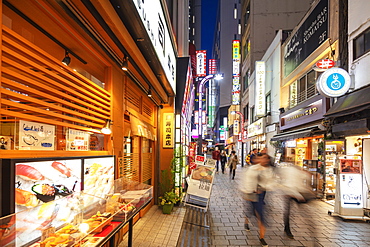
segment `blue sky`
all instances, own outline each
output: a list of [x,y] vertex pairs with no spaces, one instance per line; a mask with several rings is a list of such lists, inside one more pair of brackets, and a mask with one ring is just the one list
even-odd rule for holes
[[207,50],[207,59],[213,58],[211,57],[212,51],[212,46],[216,21],[216,17],[218,5],[218,0],[202,0],[202,21],[201,19],[202,25],[201,44],[201,48],[199,49],[206,50]]

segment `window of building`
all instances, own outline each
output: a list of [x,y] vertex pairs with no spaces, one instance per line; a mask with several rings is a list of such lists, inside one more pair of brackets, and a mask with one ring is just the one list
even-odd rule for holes
[[255,121],[255,107],[254,106],[250,108],[250,118],[248,119],[252,120],[249,122],[252,123]]
[[306,74],[296,81],[291,84],[289,90],[289,107],[291,108],[304,101],[318,94],[318,92],[316,86],[316,80],[318,77],[322,72],[319,72],[312,70]]
[[247,71],[243,77],[243,87],[244,89],[248,88],[249,84],[249,75],[248,77],[249,72]]
[[265,101],[266,105],[265,110],[266,108],[266,114],[272,113],[271,112],[271,92],[270,92],[266,95],[266,99]]
[[250,15],[250,5],[248,5],[244,14],[244,27],[246,27],[248,23]]
[[353,57],[354,60],[360,57],[366,53],[370,51],[370,28],[369,28],[366,30],[356,38],[354,40],[353,44],[353,48],[354,52]]
[[248,103],[244,109],[243,108],[243,113],[245,117],[244,122],[248,122],[249,116],[249,106]]

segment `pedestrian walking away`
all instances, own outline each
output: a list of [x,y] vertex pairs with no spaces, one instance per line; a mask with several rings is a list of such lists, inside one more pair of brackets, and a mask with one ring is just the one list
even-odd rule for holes
[[216,147],[214,151],[212,153],[212,159],[215,160],[216,164],[216,171],[218,174],[219,169],[220,157],[220,152],[218,147]]
[[230,177],[233,181],[235,177],[235,171],[237,167],[238,162],[238,158],[236,154],[236,151],[233,150],[231,153],[228,163],[228,164],[230,168]]
[[223,175],[225,172],[225,166],[227,162],[227,155],[225,150],[222,150],[220,156],[221,170]]

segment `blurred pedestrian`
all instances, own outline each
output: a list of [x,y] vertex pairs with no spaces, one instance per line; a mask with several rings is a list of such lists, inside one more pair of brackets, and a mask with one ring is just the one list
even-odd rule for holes
[[217,174],[219,170],[220,156],[220,152],[218,147],[216,147],[214,151],[212,153],[212,159],[215,160],[216,164],[216,172]]
[[247,155],[245,159],[247,165],[251,165],[251,156],[253,152],[252,149]]
[[224,174],[225,170],[225,166],[227,162],[227,155],[225,150],[222,150],[220,156],[221,169],[223,174]]
[[250,162],[252,165],[255,164],[254,158],[256,157],[258,153],[258,149],[256,148],[255,147],[252,151],[252,152],[250,156]]
[[237,167],[238,162],[238,158],[236,154],[236,151],[232,150],[234,151],[231,151],[231,154],[229,158],[228,164],[230,168],[230,176],[233,181],[235,177],[235,171]]
[[284,198],[284,227],[284,231],[288,238],[294,239],[294,235],[292,234],[290,226],[291,205],[293,202],[300,203],[305,203],[313,199],[317,196],[313,193],[312,189],[309,185],[311,177],[311,174],[307,172],[302,170],[302,168],[294,165],[287,165],[289,166],[279,168],[279,177],[281,178],[280,185],[283,192]]
[[[246,171],[240,188],[242,192],[246,195],[244,199],[251,201],[253,207],[254,213],[257,218],[259,229],[259,239],[263,247],[269,246],[264,239],[266,227],[265,229],[264,208],[264,200],[267,190],[271,190],[274,188],[275,184],[273,176],[273,171],[270,165],[270,156],[266,154],[258,154],[254,159],[254,165],[250,166]],[[245,226],[246,230],[249,230],[248,220],[246,217]]]

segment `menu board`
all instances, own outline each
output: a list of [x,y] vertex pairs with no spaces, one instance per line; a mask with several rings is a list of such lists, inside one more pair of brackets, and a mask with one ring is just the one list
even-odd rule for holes
[[341,174],[340,180],[341,202],[341,207],[346,208],[362,208],[363,206],[362,189],[362,174]]
[[45,161],[23,162],[15,163],[15,212],[21,211],[27,208],[35,207],[46,202],[49,202],[62,197],[72,194],[73,192],[81,190],[81,159],[71,159],[67,160],[53,160]]
[[210,197],[211,189],[213,181],[215,169],[215,167],[211,167],[204,165],[197,165],[197,167],[192,171],[191,178],[189,182],[188,190],[187,192],[188,194],[195,195],[201,197],[208,198]]

